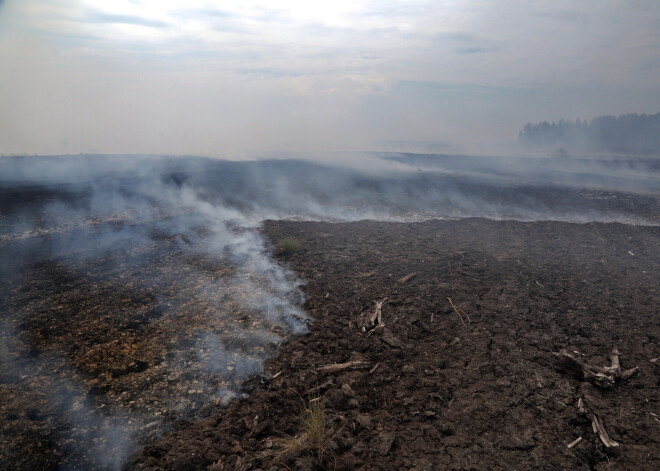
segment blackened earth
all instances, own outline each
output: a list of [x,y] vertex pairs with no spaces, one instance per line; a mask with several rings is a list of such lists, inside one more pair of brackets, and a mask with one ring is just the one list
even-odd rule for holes
[[[314,319],[309,333],[287,342],[267,364],[266,373],[245,384],[253,392],[204,420],[190,423],[145,449],[130,462],[130,469],[422,469],[658,469],[660,465],[660,431],[659,308],[660,229],[619,224],[493,221],[482,218],[405,224],[366,222],[344,224],[268,221],[262,229],[273,241],[289,236],[299,239],[302,249],[292,256],[280,255],[280,260],[307,280],[305,309]],[[640,373],[603,392],[559,369],[552,354],[564,348],[591,364],[607,366],[612,348],[618,348],[624,369],[639,365]],[[288,453],[278,444],[302,433],[300,415],[306,402],[317,397],[324,403],[329,438],[322,460],[314,453]],[[577,414],[577,399],[586,392],[609,434],[621,446],[606,448],[592,428],[591,421]],[[384,327],[369,335],[360,330],[359,321],[382,298],[388,298],[382,310]],[[362,359],[368,368],[328,373],[318,371],[320,366]],[[566,446],[580,436],[583,440],[571,449]],[[448,299],[462,312],[462,321]]]

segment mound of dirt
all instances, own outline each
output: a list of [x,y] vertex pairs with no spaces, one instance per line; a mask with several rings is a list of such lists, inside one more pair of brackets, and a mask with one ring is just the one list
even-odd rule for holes
[[[201,421],[188,423],[137,454],[128,466],[137,470],[322,469],[660,469],[659,287],[660,228],[617,224],[495,221],[479,219],[406,224],[365,222],[335,224],[311,222],[266,221],[262,230],[273,241],[294,236],[302,247],[295,255],[279,257],[307,281],[305,309],[314,320],[308,333],[283,344],[267,364],[266,373],[243,384],[249,394]],[[614,346],[619,350],[622,369],[639,366],[638,373],[603,390],[561,369],[553,354],[563,349],[589,365],[607,366]],[[325,422],[322,450],[305,446],[303,420],[310,401],[321,401]],[[578,400],[583,398],[617,446],[607,447],[592,427],[592,417],[578,413]],[[375,301],[382,301],[381,322],[373,329]]]

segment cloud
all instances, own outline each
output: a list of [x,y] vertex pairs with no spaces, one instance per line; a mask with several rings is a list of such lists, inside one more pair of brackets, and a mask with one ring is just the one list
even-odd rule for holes
[[471,32],[467,31],[447,31],[435,34],[435,39],[440,42],[457,42],[461,43],[472,42],[479,42],[483,40],[481,36]]
[[558,21],[570,23],[575,22],[579,20],[586,21],[588,20],[588,16],[580,12],[573,10],[563,9],[558,10],[554,11],[549,10],[545,11],[541,11],[537,13],[538,16],[553,19]]
[[468,48],[463,48],[455,49],[456,54],[473,54],[484,53],[495,52],[499,51],[499,48],[495,47],[466,47]]
[[171,24],[164,21],[151,19],[133,15],[113,14],[97,11],[89,11],[85,16],[85,20],[83,21],[94,23],[124,24],[154,28],[167,28],[171,26]]
[[269,77],[299,77],[305,74],[295,72],[290,70],[285,70],[265,68],[245,68],[243,69],[233,69],[237,74],[244,75],[252,77]]

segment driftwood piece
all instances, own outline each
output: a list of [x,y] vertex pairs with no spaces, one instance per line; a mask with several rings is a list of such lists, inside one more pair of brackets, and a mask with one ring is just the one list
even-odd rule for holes
[[353,360],[343,363],[338,363],[321,366],[317,368],[318,372],[330,373],[342,371],[352,369],[362,369],[370,367],[370,363],[362,360]]
[[635,367],[624,371],[621,369],[618,350],[614,348],[610,356],[611,366],[601,367],[586,364],[575,357],[563,349],[558,353],[553,354],[560,367],[565,371],[572,374],[580,379],[584,379],[601,388],[607,389],[613,387],[616,382],[623,379],[628,379],[639,371],[639,367]]

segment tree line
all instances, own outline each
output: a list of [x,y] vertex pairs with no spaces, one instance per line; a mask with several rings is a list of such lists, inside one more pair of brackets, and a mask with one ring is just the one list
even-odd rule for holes
[[550,123],[546,121],[536,124],[527,123],[518,137],[519,142],[529,147],[558,149],[563,152],[572,151],[583,151],[632,154],[660,154],[660,112],[652,115],[642,114],[626,114],[618,116],[603,116],[595,118],[589,122],[578,119],[574,121],[561,119],[557,122]]

